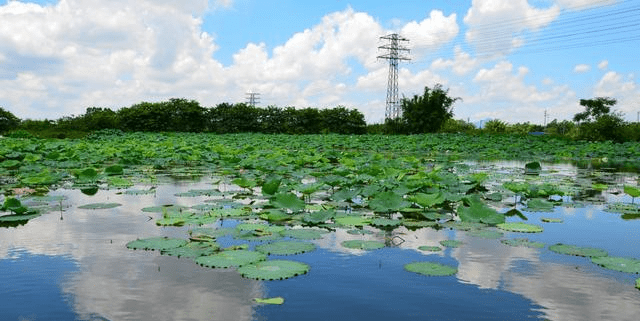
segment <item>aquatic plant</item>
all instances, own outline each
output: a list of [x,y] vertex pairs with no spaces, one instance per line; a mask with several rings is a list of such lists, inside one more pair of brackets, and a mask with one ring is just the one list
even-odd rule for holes
[[310,266],[304,263],[295,261],[285,260],[269,260],[260,262],[239,267],[238,271],[243,277],[260,280],[281,280],[305,274],[310,270]]
[[404,265],[405,270],[423,275],[430,276],[450,276],[455,274],[458,272],[457,268],[446,265],[441,264],[432,262],[415,262]]

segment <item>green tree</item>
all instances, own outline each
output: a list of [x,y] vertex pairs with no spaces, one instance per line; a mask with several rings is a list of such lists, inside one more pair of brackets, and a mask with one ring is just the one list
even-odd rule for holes
[[498,119],[494,119],[488,121],[484,124],[483,131],[492,134],[499,134],[506,133],[508,126],[508,124]]
[[580,105],[585,107],[585,111],[574,115],[574,121],[579,122],[596,120],[605,115],[609,114],[611,111],[611,107],[617,103],[617,99],[606,97],[598,97],[591,99],[580,99]]
[[20,123],[20,119],[10,112],[0,107],[0,132],[3,133],[17,128]]
[[621,113],[611,111],[611,107],[616,106],[617,99],[606,97],[597,97],[592,99],[581,99],[579,104],[585,107],[585,111],[574,115],[574,121],[579,122],[579,130],[578,139],[597,141],[609,140],[614,141],[621,142],[626,140],[624,132],[625,122]]
[[422,96],[414,95],[411,99],[403,98],[401,103],[403,124],[405,128],[405,132],[410,134],[425,133],[430,133],[438,131],[447,120],[453,117],[453,104],[462,98],[454,98],[449,96],[448,90],[443,89],[441,84],[436,84],[433,88],[425,87],[424,92]]

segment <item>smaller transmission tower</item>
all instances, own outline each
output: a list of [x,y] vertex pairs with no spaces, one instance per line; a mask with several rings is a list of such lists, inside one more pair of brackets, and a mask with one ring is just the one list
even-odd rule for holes
[[394,119],[401,116],[401,110],[398,97],[398,71],[399,61],[411,59],[403,54],[410,50],[401,43],[410,41],[396,33],[393,33],[379,38],[388,42],[386,44],[377,48],[387,51],[386,53],[377,57],[379,59],[385,59],[389,61],[389,70],[386,102],[385,119]]
[[253,107],[257,107],[256,106],[259,102],[259,98],[260,94],[259,93],[249,92],[246,94],[247,104]]

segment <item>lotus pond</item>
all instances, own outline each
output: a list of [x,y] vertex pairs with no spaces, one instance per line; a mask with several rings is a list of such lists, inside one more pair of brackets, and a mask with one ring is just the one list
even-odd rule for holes
[[0,221],[0,320],[387,320],[404,318],[438,320],[636,320],[640,310],[640,235],[640,145],[559,141],[548,137],[514,137],[446,135],[403,136],[337,136],[142,134],[103,134],[77,140],[0,139],[0,177],[2,191]]

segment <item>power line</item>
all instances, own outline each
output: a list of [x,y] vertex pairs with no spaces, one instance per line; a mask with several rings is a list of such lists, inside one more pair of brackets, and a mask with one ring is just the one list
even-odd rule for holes
[[377,47],[388,52],[377,57],[379,59],[384,59],[389,61],[389,69],[386,104],[385,115],[385,119],[394,119],[400,117],[401,110],[398,98],[398,70],[399,62],[405,60],[410,60],[410,58],[403,53],[411,51],[401,43],[410,41],[396,33],[393,33],[388,35],[380,37],[380,39],[388,41],[388,44]]

